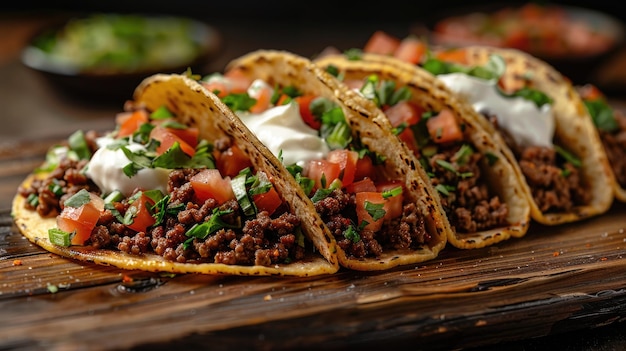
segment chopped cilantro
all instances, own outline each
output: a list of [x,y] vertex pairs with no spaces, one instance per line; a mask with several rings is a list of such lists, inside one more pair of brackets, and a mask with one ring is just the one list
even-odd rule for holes
[[343,232],[343,236],[347,239],[350,240],[354,243],[360,242],[361,238],[358,232],[354,227],[355,226],[351,225]]
[[554,145],[557,154],[564,158],[566,162],[567,162],[578,168],[582,167],[582,161],[578,158],[572,153],[557,145]]
[[498,160],[499,159],[497,155],[496,155],[492,153],[488,152],[484,154],[487,160],[489,165],[491,166],[495,164]]
[[64,205],[69,207],[78,208],[90,202],[91,198],[89,193],[86,189],[82,189],[80,190],[65,201]]
[[257,101],[256,99],[251,97],[246,93],[232,93],[221,99],[231,110],[236,111],[249,111],[251,107],[255,105]]
[[384,217],[386,213],[387,212],[383,209],[384,203],[373,203],[366,200],[364,204],[364,207],[370,216],[372,216],[373,220],[376,221]]
[[599,100],[587,101],[583,101],[592,118],[594,124],[599,130],[609,132],[613,132],[619,129],[619,126],[614,116],[614,113],[612,109],[604,100],[598,99]]
[[155,110],[150,114],[150,118],[155,120],[162,119],[166,119],[174,117],[174,116],[170,110],[165,106],[161,106]]
[[52,244],[61,246],[65,247],[69,247],[71,245],[71,241],[73,233],[66,232],[58,228],[50,228],[48,231],[48,235],[49,239]]
[[197,223],[192,226],[186,233],[186,236],[200,239],[204,240],[207,236],[221,229],[226,228],[237,228],[237,226],[229,224],[225,222],[221,219],[221,216],[232,213],[232,210],[220,210],[219,208],[215,208],[211,216],[208,221],[199,224]]

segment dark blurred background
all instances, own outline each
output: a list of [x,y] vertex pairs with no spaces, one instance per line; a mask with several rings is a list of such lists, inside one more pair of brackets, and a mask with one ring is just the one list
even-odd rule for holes
[[[2,2],[0,9],[16,11],[37,11],[41,12],[60,11],[108,11],[131,12],[151,12],[186,15],[202,19],[223,20],[263,20],[269,22],[275,20],[290,20],[296,22],[303,20],[321,22],[340,21],[351,22],[374,21],[413,21],[419,19],[427,20],[438,13],[465,7],[490,7],[502,4],[521,4],[526,2],[518,1],[460,1],[456,0],[440,1],[435,0],[403,2],[398,1],[370,2],[352,0],[342,1],[320,0],[309,2],[271,0],[267,1],[240,0],[236,1],[194,1],[188,0],[166,1],[159,0],[147,1],[126,1],[120,0],[98,1],[57,0],[43,3],[39,1],[14,1]],[[600,1],[564,0],[562,1],[533,1],[539,4],[558,4],[585,7],[606,12],[622,19],[626,19],[626,12],[619,1]]]

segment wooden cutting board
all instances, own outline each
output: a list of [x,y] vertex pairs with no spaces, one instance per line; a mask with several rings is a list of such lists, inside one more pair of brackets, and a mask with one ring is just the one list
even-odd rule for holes
[[[333,275],[299,278],[180,275],[175,276],[124,270],[61,258],[43,250],[24,239],[13,224],[8,207],[0,212],[0,349],[79,350],[86,346],[95,350],[192,348],[209,345],[221,349],[233,347],[240,349],[339,349],[377,345],[415,344],[415,348],[426,350],[464,348],[595,327],[623,320],[626,314],[626,204],[615,203],[607,214],[578,223],[553,227],[533,224],[527,236],[482,249],[462,250],[447,247],[436,260],[382,272],[359,272],[343,270]],[[19,149],[20,156],[1,154],[0,188],[13,192],[18,181],[42,159],[45,141]]]

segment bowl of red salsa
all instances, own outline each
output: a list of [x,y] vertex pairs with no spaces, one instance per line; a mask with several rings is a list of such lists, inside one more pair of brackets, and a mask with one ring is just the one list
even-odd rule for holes
[[432,44],[450,47],[468,45],[484,45],[515,48],[529,53],[550,63],[575,82],[583,83],[590,79],[589,73],[615,52],[623,43],[624,27],[619,20],[603,12],[585,8],[547,3],[544,4],[529,2],[518,5],[496,6],[458,10],[449,10],[428,25],[428,36]]

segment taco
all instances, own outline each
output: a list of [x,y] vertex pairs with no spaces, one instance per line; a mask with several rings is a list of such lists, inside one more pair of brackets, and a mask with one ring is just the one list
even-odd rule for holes
[[526,234],[530,220],[530,207],[524,195],[524,190],[516,177],[514,168],[500,151],[500,147],[479,122],[480,118],[472,108],[459,99],[430,73],[417,67],[402,70],[392,65],[367,61],[345,55],[327,55],[314,60],[316,64],[338,76],[343,82],[374,102],[383,111],[395,133],[412,151],[429,175],[432,183],[437,191],[452,228],[448,240],[454,247],[466,249],[484,247],[514,237],[521,237]]
[[616,199],[622,202],[626,202],[626,116],[622,110],[612,108],[608,102],[605,94],[596,86],[591,84],[580,85],[575,87],[581,98],[598,132],[606,154],[610,164],[613,175],[615,178],[614,187]]
[[[503,153],[515,164],[519,180],[523,185],[531,206],[531,217],[542,224],[553,225],[577,221],[607,212],[612,203],[614,178],[597,133],[582,101],[569,80],[544,61],[518,50],[480,46],[469,46],[457,48],[431,48],[421,49],[422,56],[416,64],[433,73],[453,91],[473,105],[476,111],[483,115],[482,122],[486,130],[493,129],[501,140]],[[363,59],[397,66],[407,67],[414,64],[390,56],[400,56],[394,49],[392,54],[366,53]],[[411,42],[420,41],[410,36],[404,39]],[[379,35],[377,41],[384,42]],[[371,52],[381,52],[378,48]],[[378,43],[377,48],[384,47]]]
[[230,62],[223,73],[209,74],[201,79],[206,88],[219,95],[270,150],[278,157],[310,198],[318,214],[337,243],[337,252],[340,265],[347,268],[366,271],[389,269],[396,266],[421,262],[435,258],[446,245],[448,226],[435,193],[419,164],[415,163],[408,150],[387,128],[379,123],[387,121],[370,102],[351,91],[332,76],[323,71],[308,59],[289,52],[270,50],[258,50],[242,56]]
[[147,78],[136,88],[133,98],[116,117],[116,129],[106,133],[76,131],[65,142],[52,148],[42,166],[24,181],[14,199],[12,211],[17,227],[31,241],[49,251],[66,257],[129,269],[183,273],[250,275],[307,276],[335,273],[339,268],[332,237],[326,235],[311,203],[277,159],[262,146],[220,99],[186,76],[158,74]]

